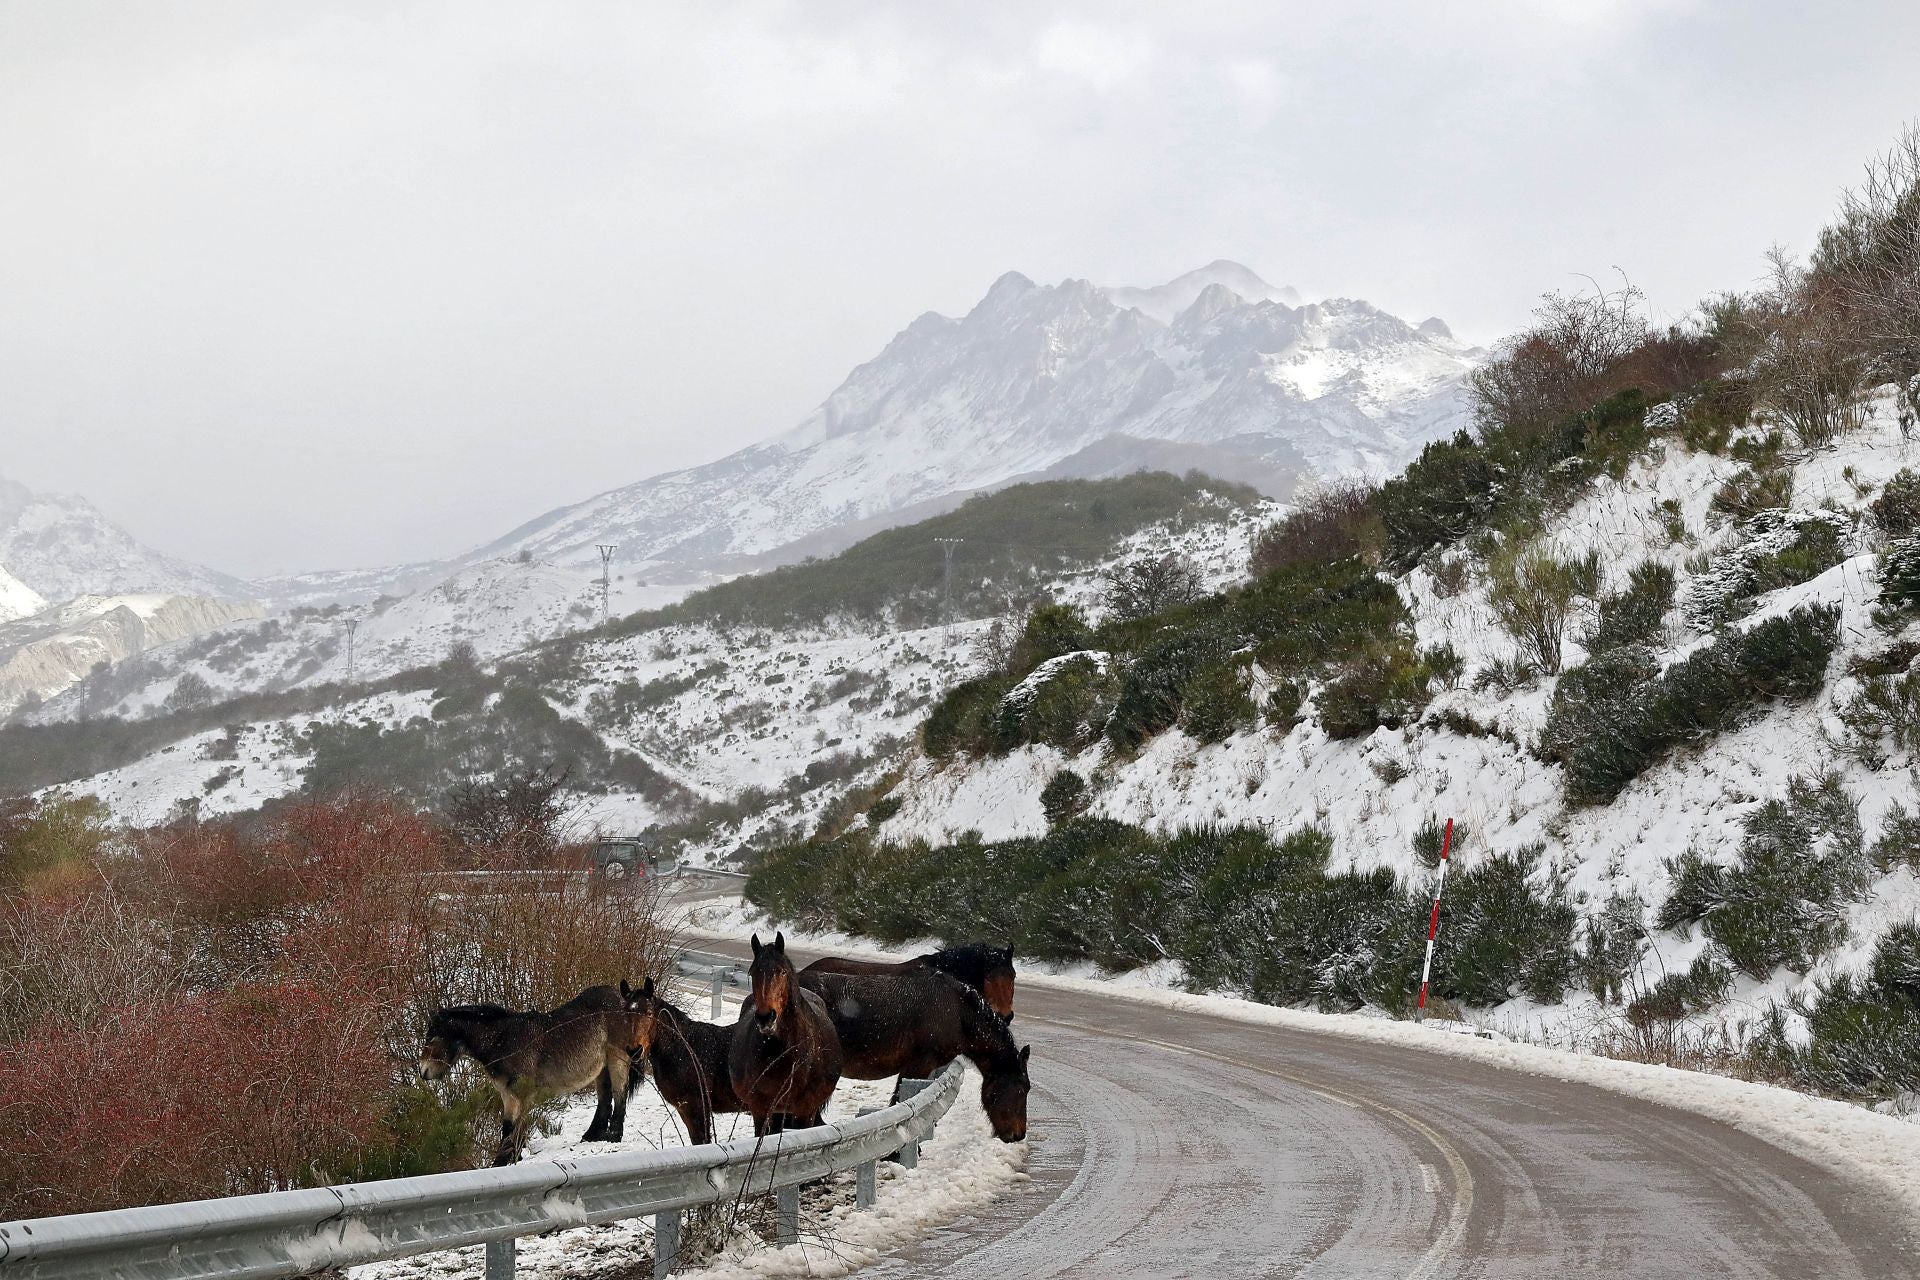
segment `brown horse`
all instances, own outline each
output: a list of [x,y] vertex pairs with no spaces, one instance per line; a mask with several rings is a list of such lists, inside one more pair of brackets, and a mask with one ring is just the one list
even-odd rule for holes
[[421,1075],[433,1081],[446,1075],[464,1052],[481,1065],[502,1100],[502,1134],[494,1162],[495,1166],[516,1162],[524,1145],[524,1115],[536,1096],[574,1093],[597,1083],[599,1101],[582,1141],[620,1141],[623,1135],[630,1056],[635,1036],[619,992],[609,986],[594,986],[552,1011],[519,1012],[488,1004],[447,1007],[432,1014],[418,1064]]
[[997,1137],[1008,1143],[1026,1137],[1030,1046],[1017,1048],[1008,1026],[977,991],[941,973],[922,968],[891,974],[838,974],[810,968],[798,976],[803,989],[821,996],[840,1039],[844,1057],[843,1074],[853,1079],[879,1079],[894,1075],[928,1079],[953,1059],[965,1055],[982,1074],[981,1102]]
[[842,1049],[832,1020],[819,996],[800,987],[781,932],[770,945],[762,945],[756,933],[752,938],[754,958],[749,970],[753,990],[735,1027],[729,1053],[729,1073],[734,1092],[753,1118],[756,1136],[818,1125],[842,1070]]
[[642,1066],[650,1066],[659,1093],[680,1114],[692,1145],[712,1142],[714,1114],[737,1113],[747,1109],[733,1090],[728,1061],[735,1028],[694,1020],[656,992],[654,981],[650,976],[638,990],[621,983],[625,1009],[634,1022],[636,1069],[631,1077],[637,1084]]
[[998,1016],[1009,1023],[1012,1019],[1016,973],[1012,948],[973,942],[947,948],[900,962],[873,962],[829,957],[812,962],[802,973],[872,974],[896,975],[927,969],[946,974],[979,992]]

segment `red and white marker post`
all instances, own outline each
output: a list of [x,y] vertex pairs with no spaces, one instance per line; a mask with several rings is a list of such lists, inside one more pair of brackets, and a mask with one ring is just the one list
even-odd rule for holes
[[1445,826],[1428,932],[1415,1020],[1422,1018],[1427,1001],[1431,969],[1439,921],[1441,896],[1450,860],[1450,851],[1453,819],[1448,817]]

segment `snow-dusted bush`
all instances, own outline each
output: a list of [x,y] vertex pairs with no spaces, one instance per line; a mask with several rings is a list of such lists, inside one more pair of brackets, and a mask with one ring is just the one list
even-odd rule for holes
[[1587,917],[1585,924],[1585,944],[1579,958],[1579,968],[1585,986],[1596,1000],[1617,1003],[1629,978],[1636,970],[1648,946],[1645,919],[1645,905],[1636,892],[1610,895],[1599,911]]
[[1899,865],[1920,873],[1920,813],[1912,812],[1897,802],[1891,806],[1869,856],[1874,867],[1884,873]]
[[1803,973],[1846,938],[1846,906],[1864,895],[1870,878],[1856,802],[1845,790],[1837,773],[1818,778],[1793,780],[1786,797],[1769,800],[1743,819],[1743,840],[1734,866],[1718,867],[1694,858],[1676,876],[1675,897],[1682,899],[1661,912],[1669,927],[1684,925],[1690,917],[1737,969],[1762,980],[1781,966]]
[[1785,467],[1770,463],[1766,465],[1749,465],[1725,480],[1710,501],[1710,511],[1735,522],[1749,521],[1766,511],[1783,510],[1790,506],[1793,492],[1793,473]]
[[[1567,797],[1576,803],[1605,803],[1673,747],[1735,727],[1765,700],[1806,698],[1819,690],[1838,639],[1839,606],[1808,605],[1741,631],[1731,632],[1634,688],[1621,687],[1630,677],[1632,657],[1623,658],[1581,696],[1555,703],[1542,734],[1543,749],[1563,764]],[[1609,708],[1613,715],[1594,713]]]
[[1217,742],[1253,725],[1257,718],[1257,708],[1251,695],[1249,672],[1242,664],[1230,659],[1210,664],[1197,672],[1184,688],[1180,726],[1188,735],[1203,743]]
[[1697,957],[1687,969],[1663,975],[1649,990],[1638,996],[1628,1005],[1627,1016],[1630,1024],[1643,1029],[1652,1023],[1676,1021],[1684,1017],[1703,1012],[1724,999],[1732,987],[1733,972],[1719,955],[1710,949]]
[[1091,799],[1086,779],[1073,770],[1062,769],[1053,776],[1043,788],[1039,797],[1043,813],[1050,825],[1058,825],[1083,813]]
[[1920,744],[1920,674],[1862,676],[1853,695],[1836,706],[1836,713],[1845,728],[1848,752],[1875,769],[1885,764],[1889,747],[1911,754]]
[[1416,721],[1431,698],[1431,671],[1408,643],[1375,649],[1340,666],[1317,696],[1315,706],[1319,722],[1330,738],[1338,740],[1361,736],[1381,727],[1398,728]]
[[1886,482],[1880,494],[1869,507],[1869,517],[1874,527],[1887,538],[1905,538],[1920,534],[1920,475],[1909,469],[1903,468]]
[[1787,1042],[1774,1046],[1774,1052],[1804,1084],[1850,1096],[1880,1097],[1920,1088],[1920,925],[1910,922],[1892,926],[1878,941],[1871,963],[1862,975],[1843,973],[1819,982],[1816,996],[1797,1002],[1807,1024],[1804,1045]]
[[1910,611],[1920,606],[1920,536],[1892,540],[1881,554],[1878,563],[1881,586],[1880,598],[1881,606],[1875,617],[1896,628]]
[[1659,561],[1648,560],[1632,567],[1626,588],[1602,596],[1597,602],[1595,625],[1582,641],[1584,647],[1595,654],[1626,645],[1648,644],[1659,636],[1666,613],[1672,607],[1675,591],[1675,574],[1671,567]]
[[1809,580],[1845,560],[1853,521],[1844,513],[1830,510],[1798,511],[1769,510],[1757,514],[1749,523],[1751,539],[1721,556],[1690,587],[1684,609],[1689,625],[1708,631],[1746,612],[1755,596]]
[[1490,856],[1464,868],[1450,883],[1442,910],[1444,926],[1435,950],[1435,989],[1445,998],[1470,1004],[1492,1005],[1522,993],[1542,1004],[1558,1003],[1577,978],[1577,961],[1572,942],[1578,913],[1557,881],[1535,875],[1544,847],[1534,846],[1514,853]]
[[1548,548],[1510,546],[1497,555],[1489,566],[1489,604],[1498,624],[1506,631],[1532,665],[1547,674],[1558,674],[1561,665],[1562,643],[1575,600],[1592,588],[1593,573],[1585,562],[1557,556]]

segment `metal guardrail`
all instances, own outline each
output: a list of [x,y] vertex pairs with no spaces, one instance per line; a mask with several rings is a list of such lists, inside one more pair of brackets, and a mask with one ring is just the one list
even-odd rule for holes
[[780,1243],[798,1240],[798,1186],[834,1172],[858,1169],[857,1200],[862,1208],[873,1203],[874,1161],[898,1153],[910,1164],[958,1093],[962,1069],[957,1062],[898,1104],[851,1119],[768,1137],[660,1151],[591,1156],[498,1168],[0,1223],[0,1279],[19,1280],[270,1280],[302,1276],[324,1267],[355,1265],[476,1244],[487,1244],[486,1280],[513,1276],[515,1239],[556,1230],[653,1215],[656,1277],[668,1275],[676,1261],[681,1213],[688,1209],[773,1192],[778,1199]]

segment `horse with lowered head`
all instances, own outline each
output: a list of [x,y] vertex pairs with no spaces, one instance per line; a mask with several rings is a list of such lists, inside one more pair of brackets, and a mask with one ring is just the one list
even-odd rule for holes
[[819,996],[800,986],[781,933],[765,945],[753,934],[752,993],[734,1029],[728,1060],[731,1086],[746,1110],[753,1116],[756,1136],[818,1125],[842,1071],[842,1050],[835,1026]]
[[829,957],[814,961],[802,973],[898,975],[920,970],[931,970],[951,977],[980,993],[995,1013],[1008,1023],[1012,1020],[1016,974],[1013,949],[977,942],[969,942],[898,962],[866,961]]
[[965,1055],[982,1075],[981,1104],[997,1137],[1008,1143],[1026,1138],[1030,1046],[1017,1047],[1008,1025],[976,990],[938,971],[909,967],[901,973],[833,973],[812,966],[798,976],[802,988],[821,997],[840,1039],[844,1059],[843,1074],[853,1079],[879,1079],[891,1076],[929,1078],[956,1057]]
[[431,1016],[418,1064],[421,1075],[432,1081],[444,1077],[463,1054],[477,1061],[502,1099],[502,1134],[494,1162],[495,1166],[516,1162],[525,1143],[525,1113],[537,1097],[573,1093],[597,1084],[599,1100],[583,1141],[622,1140],[634,1030],[619,991],[609,986],[594,986],[552,1011],[513,1011],[490,1003],[441,1008]]
[[650,1068],[659,1093],[680,1115],[693,1146],[713,1141],[713,1115],[747,1110],[733,1088],[728,1061],[735,1028],[695,1020],[659,994],[650,976],[639,989],[621,983],[624,1006],[632,1021],[636,1048],[634,1080],[638,1080],[641,1068]]

